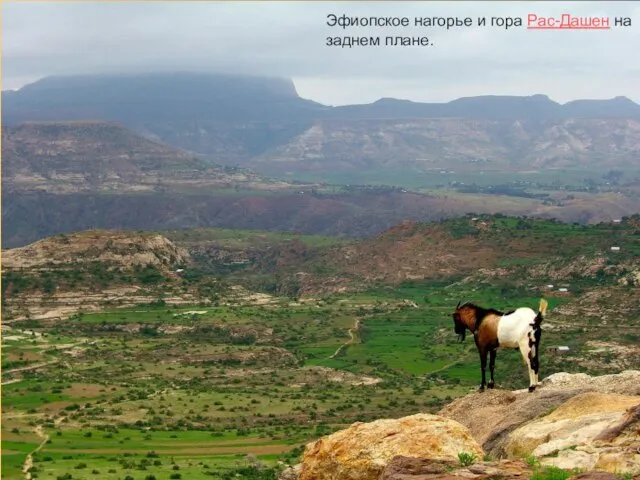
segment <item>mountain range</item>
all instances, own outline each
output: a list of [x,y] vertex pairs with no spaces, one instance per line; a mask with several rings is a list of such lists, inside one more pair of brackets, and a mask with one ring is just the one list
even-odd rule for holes
[[4,125],[37,120],[102,120],[118,122],[151,139],[201,155],[206,160],[222,164],[243,165],[266,174],[277,175],[331,170],[336,173],[365,169],[415,168],[426,171],[452,165],[464,170],[528,170],[532,168],[613,167],[637,166],[640,155],[640,105],[623,96],[607,100],[580,100],[559,104],[545,95],[518,96],[486,96],[462,98],[445,103],[420,103],[386,97],[370,104],[331,107],[299,97],[292,81],[288,79],[193,73],[74,76],[47,77],[17,90],[2,93],[2,119]]

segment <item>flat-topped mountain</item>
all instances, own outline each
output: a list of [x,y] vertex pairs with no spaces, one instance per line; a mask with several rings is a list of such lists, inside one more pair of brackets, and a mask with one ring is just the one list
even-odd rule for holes
[[286,79],[188,73],[165,74],[61,76],[44,78],[15,92],[3,92],[2,124],[12,124],[30,120],[77,120],[96,119],[120,122],[138,132],[180,148],[208,154],[221,163],[237,164],[237,157],[249,157],[281,142],[304,130],[306,122],[326,107],[311,101],[302,99],[297,94],[291,80]]
[[46,77],[15,91],[3,91],[3,123],[14,123],[27,120],[48,120],[96,118],[118,120],[127,123],[155,122],[171,118],[176,123],[183,120],[197,120],[258,121],[329,118],[352,119],[407,118],[445,118],[458,117],[529,120],[554,120],[566,118],[640,118],[640,106],[624,96],[606,100],[577,100],[561,104],[542,94],[527,96],[489,95],[459,98],[448,102],[430,103],[391,98],[382,98],[372,103],[332,107],[299,97],[291,79],[253,76],[178,72],[174,73],[58,76]]
[[296,109],[301,112],[322,109],[321,105],[299,97],[291,80],[287,79],[229,75],[217,75],[181,72],[157,74],[52,76],[44,78],[13,92],[3,92],[3,101],[8,101],[3,110],[3,121],[11,122],[42,119],[47,120],[99,118],[121,121],[125,123],[172,119],[176,122],[201,118],[228,120],[241,119],[270,120],[276,118],[287,118]]

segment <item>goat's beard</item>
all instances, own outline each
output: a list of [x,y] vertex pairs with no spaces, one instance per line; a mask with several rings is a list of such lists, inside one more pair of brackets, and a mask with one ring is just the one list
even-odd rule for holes
[[466,328],[463,326],[456,325],[455,328],[455,332],[458,336],[460,342],[462,342],[465,340],[466,336]]

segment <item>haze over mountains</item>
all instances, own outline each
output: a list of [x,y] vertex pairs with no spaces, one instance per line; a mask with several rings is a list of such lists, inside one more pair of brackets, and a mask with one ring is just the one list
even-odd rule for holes
[[110,75],[48,77],[13,92],[3,92],[3,124],[13,124],[28,120],[104,120],[120,122],[138,132],[167,144],[201,154],[221,164],[242,164],[273,175],[329,169],[336,171],[369,168],[403,168],[407,166],[429,169],[459,163],[468,168],[468,163],[481,163],[484,169],[551,167],[583,166],[603,162],[614,166],[632,164],[638,159],[640,139],[640,106],[623,96],[608,100],[578,100],[562,105],[541,94],[527,97],[493,96],[462,98],[446,103],[422,103],[385,98],[371,104],[330,107],[299,97],[291,80],[286,79],[188,73],[168,74]]

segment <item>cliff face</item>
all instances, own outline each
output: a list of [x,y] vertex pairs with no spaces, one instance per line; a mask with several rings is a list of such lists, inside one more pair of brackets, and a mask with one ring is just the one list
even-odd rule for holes
[[383,419],[368,423],[358,423],[307,445],[301,464],[283,472],[281,479],[318,480],[416,480],[466,478],[480,479],[499,478],[530,478],[534,473],[556,468],[582,473],[580,478],[616,479],[613,473],[640,479],[640,371],[629,371],[594,378],[584,374],[559,373],[546,378],[535,392],[492,390],[470,394],[454,401],[436,415],[418,414],[398,419]]

